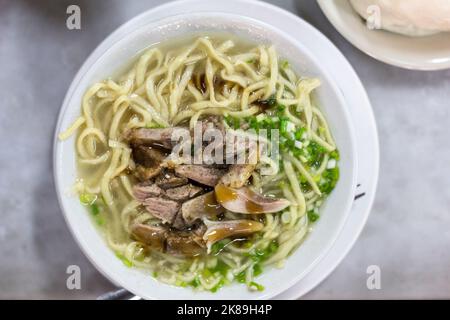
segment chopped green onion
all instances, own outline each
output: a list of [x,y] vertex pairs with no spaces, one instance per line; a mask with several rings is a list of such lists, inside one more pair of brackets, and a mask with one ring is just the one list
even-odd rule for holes
[[79,198],[80,202],[84,205],[90,205],[94,203],[97,199],[97,195],[88,193],[81,193],[79,196]]
[[265,289],[264,286],[253,281],[251,283],[250,281],[249,287],[253,287],[257,289],[259,291],[263,291]]
[[284,69],[288,68],[289,66],[289,62],[286,60],[281,60],[280,63],[281,68]]
[[325,152],[325,149],[320,145],[314,141],[311,141],[306,148],[306,151],[308,155],[307,157],[308,159],[308,164],[313,167],[319,167],[320,165]]
[[95,203],[94,203],[90,205],[90,211],[92,215],[96,216],[100,213],[100,209],[98,205]]
[[233,121],[234,119],[233,123],[233,127],[235,130],[240,128],[240,119],[238,118],[234,118]]
[[338,150],[336,149],[330,153],[330,158],[333,159],[338,160],[336,161],[340,160],[340,155]]
[[206,278],[213,276],[213,272],[212,274],[211,270],[207,269],[204,269],[202,272],[202,276]]
[[199,287],[200,285],[201,284],[199,279],[197,275],[189,284],[191,286],[195,288]]
[[278,249],[278,243],[275,239],[269,243],[269,245],[264,249],[256,249],[252,252],[248,253],[248,256],[254,261],[258,263],[267,259]]
[[213,273],[213,274],[217,272],[221,274],[222,276],[226,276],[228,271],[230,268],[228,265],[221,260],[218,260],[218,261],[215,267],[209,270]]
[[295,131],[295,124],[290,121],[288,121],[287,124],[286,129],[288,132],[292,132]]
[[230,241],[229,239],[226,239],[219,241],[215,243],[211,246],[211,253],[215,255],[221,252],[224,248]]
[[256,276],[260,275],[263,271],[263,270],[260,264],[258,263],[256,263],[253,267],[253,275]]
[[306,130],[303,126],[302,128],[297,129],[295,133],[295,139],[297,140],[301,140],[303,138],[303,134],[307,131]]
[[265,119],[266,115],[264,113],[260,113],[262,114],[258,114],[256,117],[256,120],[259,122],[261,122]]
[[218,291],[225,283],[225,282],[224,278],[221,278],[218,284],[211,289],[210,291],[214,293]]
[[97,225],[102,226],[105,224],[105,221],[103,217],[99,216],[97,216],[95,220],[97,224]]
[[125,266],[130,268],[131,267],[133,266],[133,263],[124,256],[118,252],[116,252],[116,256],[122,261]]
[[280,119],[280,134],[285,135],[287,131],[287,126],[288,120],[284,119],[286,118],[281,118],[283,119]]
[[240,272],[236,277],[236,280],[240,283],[245,283],[246,279],[246,276],[245,271]]
[[339,169],[337,166],[334,168],[325,170],[322,175],[323,180],[319,185],[319,189],[322,193],[327,194],[331,193],[331,192],[334,188],[339,178]]
[[309,221],[314,222],[318,220],[320,216],[315,212],[312,210],[311,210],[307,212],[307,214]]

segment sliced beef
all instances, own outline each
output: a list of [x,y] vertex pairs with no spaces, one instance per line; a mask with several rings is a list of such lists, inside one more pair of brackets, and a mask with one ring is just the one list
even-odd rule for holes
[[201,237],[196,235],[192,233],[171,233],[167,238],[166,247],[167,253],[175,255],[188,256],[196,256],[201,254],[205,252],[206,247],[205,242]]
[[198,195],[204,190],[200,187],[190,184],[170,189],[164,190],[155,184],[147,182],[138,184],[133,187],[133,193],[136,200],[143,204],[150,213],[164,222],[169,223],[176,229],[182,230],[187,227],[180,210],[182,202]]
[[154,147],[139,145],[135,146],[133,146],[133,158],[135,162],[140,164],[146,167],[150,167],[154,165],[156,163],[161,163],[165,158],[167,154],[167,153],[160,149]]
[[178,187],[184,185],[188,183],[188,179],[185,177],[176,175],[173,171],[171,171],[167,170],[163,172],[156,178],[155,182],[160,188],[165,189],[173,188]]
[[171,199],[173,200],[180,201],[184,201],[194,197],[200,194],[203,190],[201,187],[190,184],[166,190],[166,196]]
[[229,187],[236,188],[240,188],[244,186],[248,180],[255,169],[257,165],[253,164],[235,164],[231,165],[229,170],[220,180],[221,183]]
[[219,179],[227,172],[223,169],[220,169],[216,167],[212,166],[194,165],[181,165],[175,168],[175,172],[180,176],[185,177],[192,180],[204,185],[214,187],[219,181]]
[[135,224],[131,226],[131,233],[134,238],[143,244],[147,245],[153,249],[160,251],[165,251],[165,243],[167,236],[168,232],[166,228],[158,226],[153,226],[141,224]]
[[144,145],[157,147],[166,149],[170,150],[173,146],[172,138],[177,134],[176,130],[184,130],[179,132],[184,132],[188,129],[180,127],[172,127],[168,128],[143,128],[131,129],[125,132],[124,138],[132,144],[137,145]]
[[161,162],[166,158],[166,153],[156,148],[145,146],[140,145],[136,146],[133,146],[133,160],[135,161],[136,165],[135,175],[142,181],[145,181],[154,177],[158,175],[162,171]]
[[182,204],[181,211],[183,217],[187,225],[192,225],[196,220],[200,219],[205,216],[209,217],[216,216],[224,212],[224,208],[217,202],[214,191],[213,191],[187,201]]
[[167,223],[172,224],[181,206],[179,202],[159,197],[151,197],[145,199],[143,203],[148,212],[154,216],[162,220],[163,223]]
[[191,230],[194,234],[198,236],[203,237],[207,229],[207,226],[206,228],[205,224],[202,223],[200,224],[195,228],[194,228]]
[[174,255],[185,256],[197,256],[206,252],[205,242],[202,238],[202,234],[198,234],[194,232],[189,232],[172,231],[163,226],[154,226],[143,224],[135,224],[131,226],[131,233],[133,238],[152,249],[157,251],[164,252]]
[[137,178],[141,181],[145,181],[151,179],[156,176],[161,172],[161,168],[159,167],[150,167],[152,168],[145,167],[141,165],[137,165],[135,170],[134,173]]
[[153,197],[158,197],[162,195],[163,195],[164,191],[155,184],[151,183],[152,184],[145,183],[141,183],[136,185],[133,187],[133,194],[136,200],[142,203],[148,198]]
[[[198,195],[204,190],[200,187],[189,184],[188,185],[166,190],[166,196],[173,200],[180,201],[185,201]],[[182,211],[179,210],[172,224],[172,227],[178,230],[182,230],[187,228],[188,226],[182,215]]]
[[189,227],[189,226],[184,219],[182,215],[182,214],[181,210],[179,210],[175,218],[173,224],[172,222],[172,227],[175,229],[180,230],[184,230]]

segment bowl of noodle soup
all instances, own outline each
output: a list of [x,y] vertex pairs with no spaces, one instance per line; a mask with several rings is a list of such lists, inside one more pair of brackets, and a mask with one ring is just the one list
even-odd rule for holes
[[[348,215],[356,186],[356,153],[353,133],[345,103],[335,83],[305,47],[284,33],[261,21],[229,14],[210,12],[175,16],[141,26],[118,41],[104,41],[109,47],[84,67],[66,96],[57,125],[54,154],[55,179],[60,203],[71,232],[88,258],[111,281],[145,299],[261,299],[273,297],[294,284],[311,270],[331,247]],[[276,129],[279,153],[275,160],[261,154],[253,165],[198,166],[191,172],[192,164],[159,160],[155,174],[154,160],[163,154],[166,160],[174,152],[163,137],[175,128],[185,128],[190,132],[203,123],[239,136]],[[190,209],[198,198],[208,199],[215,194],[214,205],[202,199],[204,207],[220,207],[219,211]],[[184,198],[177,193],[187,189],[189,194]]]

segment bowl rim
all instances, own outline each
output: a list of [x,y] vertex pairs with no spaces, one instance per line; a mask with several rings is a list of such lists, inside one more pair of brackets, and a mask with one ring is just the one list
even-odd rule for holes
[[[72,99],[76,89],[87,74],[95,64],[107,54],[109,49],[117,43],[129,37],[144,28],[166,24],[170,24],[170,21],[184,17],[189,19],[194,16],[211,15],[215,14],[222,17],[228,17],[238,19],[245,22],[251,20],[279,34],[278,36],[287,38],[286,39],[305,54],[315,65],[320,66],[320,64],[310,51],[295,39],[283,31],[262,21],[247,16],[224,12],[216,11],[205,11],[171,15],[166,17],[145,23],[139,26],[130,33],[123,35],[118,39],[112,41],[113,36],[117,33],[125,26],[132,23],[142,15],[156,8],[152,8],[147,11],[140,14],[134,17],[118,28],[109,35],[98,45],[84,62],[75,76],[67,92],[59,113],[54,135],[53,156],[53,170],[56,189],[59,204],[65,220],[75,240],[84,254],[102,275],[114,283],[119,284],[125,288],[129,288],[126,283],[123,283],[110,274],[104,267],[100,265],[95,257],[93,257],[80,240],[73,225],[69,220],[67,211],[63,201],[64,194],[58,178],[57,158],[60,153],[58,146],[58,135],[63,121],[69,108],[69,103]],[[269,298],[274,297],[290,288],[313,269],[332,247],[348,218],[352,203],[352,199],[355,192],[356,184],[357,161],[356,150],[355,133],[346,104],[345,100],[334,80],[323,68],[318,68],[321,70],[323,79],[327,82],[331,89],[338,98],[340,105],[344,107],[340,109],[344,116],[349,133],[350,142],[348,142],[351,153],[350,159],[354,163],[350,170],[351,174],[352,186],[348,193],[349,195],[345,202],[344,218],[342,218],[334,236],[327,247],[310,263],[308,267],[283,286],[279,286],[278,289],[271,292],[255,298]],[[138,294],[142,297],[154,299],[147,294]],[[211,294],[212,298],[217,298],[217,294]],[[108,43],[106,50],[100,50]],[[138,290],[129,290],[136,293]],[[99,56],[94,59],[95,55]]]
[[[333,12],[339,11],[340,7],[336,1],[318,0],[318,5],[328,20],[339,33],[349,42],[358,49],[373,58],[384,63],[406,69],[410,70],[427,71],[443,70],[450,68],[450,55],[443,61],[432,61],[434,62],[426,61],[416,62],[409,59],[386,55],[382,48],[385,46],[380,46],[379,49],[374,46],[369,46],[359,40],[355,33],[348,32],[345,23],[340,23]],[[378,30],[381,32],[385,32],[395,36],[409,38],[405,35],[397,34],[393,32],[385,30]],[[412,41],[417,39],[413,37],[409,37]],[[355,11],[354,15],[358,15]],[[349,2],[348,5],[352,6]]]

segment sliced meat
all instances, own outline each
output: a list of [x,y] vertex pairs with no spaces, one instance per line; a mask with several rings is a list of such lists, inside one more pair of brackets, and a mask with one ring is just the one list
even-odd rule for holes
[[172,233],[167,237],[166,250],[167,248],[167,253],[175,255],[188,256],[196,256],[201,254],[205,252],[206,247],[205,242],[201,237],[196,235],[192,233],[187,234],[181,233]]
[[213,191],[197,197],[187,201],[182,204],[181,210],[182,216],[186,222],[187,225],[192,225],[195,221],[204,217],[209,217],[216,216],[224,212],[224,208],[217,202]]
[[207,241],[208,248],[216,242],[226,238],[232,237],[247,236],[251,234],[259,231],[263,229],[264,225],[258,221],[250,220],[228,220],[230,221],[217,222],[213,222],[208,226],[206,231],[203,236],[203,240]]
[[282,199],[266,197],[253,191],[247,187],[236,189],[228,187],[222,184],[220,184],[215,187],[215,195],[218,202],[226,209],[233,212],[247,214],[252,214],[273,213],[281,211],[290,205],[290,201],[286,199]]
[[166,190],[166,194],[168,198],[173,199],[171,200],[182,201],[187,200],[196,196],[200,194],[203,190],[201,187],[190,184],[186,185],[169,189]]
[[178,187],[184,185],[188,183],[188,179],[185,177],[181,177],[177,175],[171,171],[164,171],[156,178],[155,182],[160,188],[165,189],[173,188]]
[[182,214],[181,209],[177,214],[172,225],[173,228],[179,230],[183,230],[189,227],[183,217]]
[[198,236],[203,237],[203,236],[207,229],[205,225],[205,224],[202,223],[200,224],[195,228],[194,228],[191,230],[194,234]]
[[[178,127],[173,127],[169,128],[143,128],[131,129],[125,132],[124,136],[125,140],[129,141],[131,144],[153,146],[171,150],[173,146],[172,137],[175,137],[177,130],[183,130],[184,133],[187,129],[186,128]],[[174,140],[174,145],[176,142]]]
[[145,199],[143,203],[148,212],[157,218],[161,219],[163,223],[168,223],[172,224],[180,208],[180,204],[177,202],[172,200],[166,199],[159,197],[151,197]]
[[133,194],[136,200],[142,203],[148,198],[153,197],[158,197],[162,195],[164,191],[155,184],[141,183],[136,185],[133,188]]
[[157,166],[153,167],[145,167],[141,165],[137,165],[135,170],[134,173],[137,178],[141,181],[145,181],[153,178],[159,174],[160,174],[161,170],[161,167]]
[[161,219],[163,223],[169,223],[174,229],[182,230],[186,228],[187,226],[180,209],[181,207],[181,203],[200,194],[203,190],[201,187],[190,184],[165,190],[161,188],[156,184],[151,181],[138,184],[133,187],[133,192],[135,199],[145,206],[146,209],[155,217]]
[[157,148],[147,146],[140,145],[133,147],[133,158],[135,162],[140,164],[146,167],[150,167],[156,163],[160,163],[164,160],[167,155],[167,153]]
[[141,224],[135,224],[131,226],[131,233],[134,238],[140,242],[154,249],[161,251],[165,250],[165,241],[167,237],[167,229],[162,227],[157,226],[153,226]]
[[180,176],[185,177],[192,180],[204,185],[214,187],[219,182],[220,178],[224,175],[226,171],[212,166],[192,165],[181,165],[175,168],[175,172]]
[[205,242],[202,238],[202,234],[191,233],[176,231],[170,231],[168,228],[160,226],[154,226],[142,224],[135,224],[131,226],[131,233],[133,238],[152,249],[155,250],[168,253],[174,255],[194,257],[206,252],[206,247]]
[[255,169],[257,164],[235,164],[231,165],[229,171],[220,179],[220,183],[224,184],[226,186],[234,188],[240,188],[244,186],[248,180]]
[[158,175],[162,170],[161,164],[166,157],[166,153],[158,149],[153,147],[143,146],[133,146],[133,160],[135,161],[136,165],[135,175],[142,181],[150,179]]

